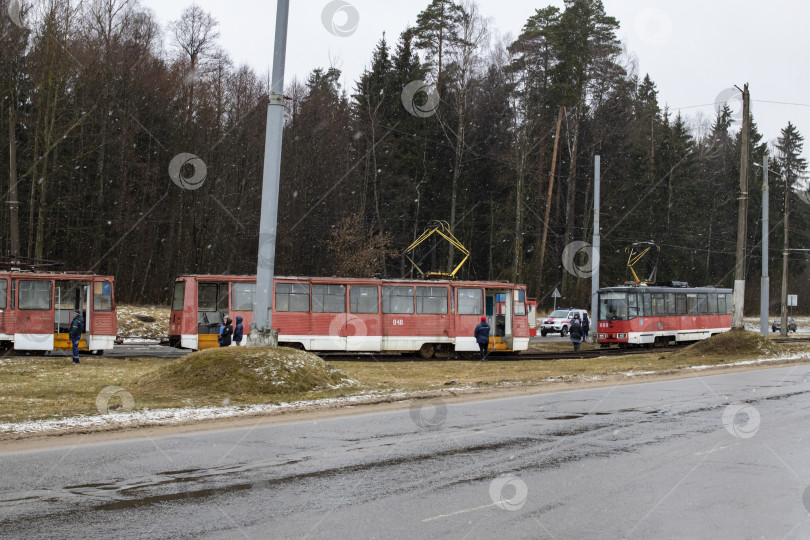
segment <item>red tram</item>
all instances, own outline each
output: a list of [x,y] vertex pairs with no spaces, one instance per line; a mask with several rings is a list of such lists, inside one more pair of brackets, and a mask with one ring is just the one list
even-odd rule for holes
[[664,345],[671,343],[695,341],[707,338],[730,329],[732,320],[733,298],[731,289],[702,287],[698,288],[651,286],[604,287],[598,291],[598,306],[597,341],[603,346],[618,344],[619,348],[631,345]]
[[[491,327],[490,349],[504,352],[527,350],[529,341],[529,323],[527,313],[525,286],[493,281],[432,281],[372,279],[275,277],[272,302],[273,326],[279,333],[279,344],[314,351],[404,353],[419,353],[423,358],[479,351],[473,333],[482,316],[486,316]],[[198,350],[217,346],[217,336],[224,317],[242,316],[246,334],[253,319],[253,301],[256,276],[185,275],[177,278],[174,288],[169,337],[171,345]]]
[[85,319],[85,331],[79,344],[80,350],[98,354],[113,348],[117,330],[112,277],[75,273],[55,273],[12,271],[1,271],[0,276],[0,346],[5,349],[32,351],[70,350],[72,346],[67,335],[74,311],[80,311]]

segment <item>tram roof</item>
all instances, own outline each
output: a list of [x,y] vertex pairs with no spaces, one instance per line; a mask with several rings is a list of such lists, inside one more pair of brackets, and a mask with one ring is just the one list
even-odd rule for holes
[[[472,285],[490,288],[515,288],[525,287],[525,284],[516,284],[506,281],[437,280],[431,280],[395,278],[370,278],[342,277],[282,276],[278,275],[273,278],[279,280],[302,281],[321,283],[333,283],[337,282],[354,283],[364,283],[375,282],[380,284],[385,283],[417,284],[428,286],[432,284],[443,285]],[[255,282],[256,275],[218,275],[196,274],[181,274],[177,278],[193,278],[199,281],[222,281]]]
[[91,280],[93,279],[114,280],[113,276],[102,275],[84,272],[49,272],[22,270],[0,270],[0,277],[20,277],[34,279],[49,279],[64,280],[68,279],[77,280]]
[[703,287],[658,286],[640,286],[630,285],[628,286],[620,286],[599,288],[598,292],[639,292],[672,293],[678,292],[685,293],[723,293],[730,294],[734,291],[729,288]]

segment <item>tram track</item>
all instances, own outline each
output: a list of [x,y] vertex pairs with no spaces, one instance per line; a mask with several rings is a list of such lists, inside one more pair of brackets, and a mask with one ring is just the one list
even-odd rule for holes
[[[672,352],[681,349],[681,347],[659,347],[655,348],[629,348],[625,349],[613,348],[573,351],[526,351],[518,353],[505,353],[491,352],[487,358],[488,361],[515,361],[534,360],[541,361],[550,360],[583,359],[641,354]],[[418,356],[370,354],[365,355],[328,353],[319,355],[325,360],[334,361],[385,362],[425,362],[448,361],[480,361],[479,353],[474,353],[467,357],[452,355],[424,359]]]

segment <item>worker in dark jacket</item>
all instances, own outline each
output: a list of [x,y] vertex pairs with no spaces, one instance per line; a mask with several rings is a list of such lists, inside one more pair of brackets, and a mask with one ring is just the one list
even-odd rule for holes
[[237,316],[233,334],[233,339],[234,345],[238,346],[242,346],[243,336],[243,319],[241,316]]
[[583,312],[583,318],[581,323],[582,325],[582,341],[587,341],[590,327],[590,321],[587,312]]
[[79,344],[84,328],[85,322],[79,311],[74,311],[74,317],[69,328],[69,338],[72,344],[73,363],[80,363],[79,356]]
[[570,339],[574,346],[574,351],[579,351],[583,333],[581,323],[579,319],[579,315],[576,314],[570,324],[569,333]]
[[233,333],[232,319],[226,317],[224,326],[219,337],[219,341],[220,347],[226,347],[231,345],[231,337]]
[[490,327],[486,321],[486,317],[482,315],[481,322],[475,327],[474,335],[479,346],[482,361],[486,361],[486,357],[488,356],[488,350]]

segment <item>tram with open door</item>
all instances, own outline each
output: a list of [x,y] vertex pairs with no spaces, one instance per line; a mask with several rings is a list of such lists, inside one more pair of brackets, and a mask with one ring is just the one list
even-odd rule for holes
[[[272,297],[272,326],[279,331],[279,344],[320,352],[416,353],[425,358],[471,353],[479,350],[473,334],[475,327],[484,315],[491,326],[490,349],[496,352],[526,351],[529,341],[529,326],[526,303],[525,286],[495,281],[469,281],[337,278],[275,277]],[[175,346],[195,350],[218,346],[217,337],[224,319],[242,317],[246,335],[253,317],[256,276],[184,275],[176,279],[171,313],[169,341]]]
[[85,327],[79,345],[81,351],[99,354],[114,347],[117,329],[112,277],[78,273],[60,273],[13,271],[0,271],[0,347],[6,350],[28,351],[32,353],[56,350],[72,350],[68,334],[74,311],[80,312],[85,320]]

